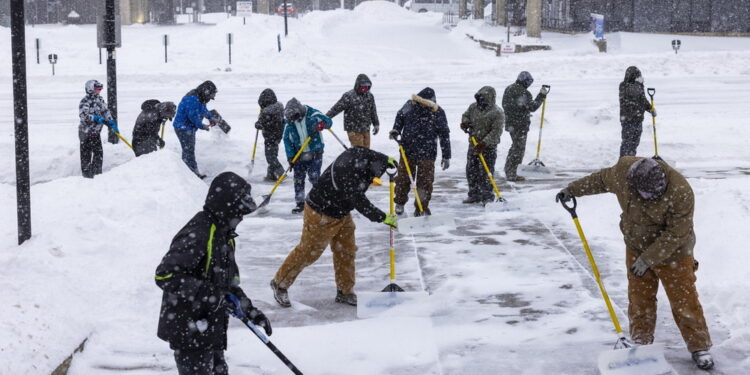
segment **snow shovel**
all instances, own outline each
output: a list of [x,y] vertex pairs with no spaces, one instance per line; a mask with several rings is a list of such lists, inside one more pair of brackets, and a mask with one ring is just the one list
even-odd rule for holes
[[256,128],[256,133],[254,142],[250,165],[249,164],[248,173],[248,180],[252,175],[253,171],[256,152],[257,146],[258,137],[260,130]]
[[[494,191],[496,195],[496,201],[485,205],[485,208],[493,209],[499,211],[505,211],[516,210],[518,209],[509,204],[505,198],[503,198],[499,190],[492,174],[486,162],[482,153],[477,152],[478,155],[486,173],[490,181]],[[475,137],[471,135],[471,140],[474,147],[476,147],[478,143]]]
[[653,375],[676,374],[664,357],[662,344],[642,345],[637,345],[625,337],[609,297],[602,282],[598,269],[576,213],[577,202],[574,196],[570,207],[564,200],[559,203],[571,214],[597,283],[606,305],[618,337],[613,350],[599,353],[598,367],[601,375]]
[[[413,303],[424,299],[429,296],[424,292],[405,292],[396,282],[395,257],[395,248],[394,244],[395,228],[389,227],[390,283],[380,292],[362,292],[358,293],[357,315],[360,318],[369,318],[389,310],[394,307],[406,303]],[[395,184],[394,179],[395,173],[387,172],[389,176],[389,198],[390,214],[394,215],[395,211],[394,204],[394,194]],[[400,226],[402,220],[397,224]]]
[[[164,143],[164,135],[166,120],[162,122],[161,129],[161,134],[160,138]],[[161,146],[159,147],[163,149],[164,146]],[[163,142],[162,144],[164,144]]]
[[248,318],[243,316],[241,320],[272,352],[276,355],[293,374],[298,375],[303,375],[303,373],[282,353],[258,327],[251,322]]
[[399,220],[398,231],[403,234],[410,234],[430,232],[441,230],[457,229],[453,215],[444,214],[430,215],[426,215],[420,199],[415,178],[411,171],[403,146],[399,138],[395,140],[398,143],[401,156],[404,162],[405,168],[409,177],[413,190],[418,209],[421,215],[417,217],[405,218]]
[[[536,157],[526,166],[522,166],[521,170],[527,173],[549,175],[551,172],[540,159],[541,144],[545,110],[546,108],[546,97],[542,105],[541,117],[539,134],[536,153]],[[550,89],[550,85],[543,85],[542,88],[548,93]]]
[[132,150],[134,149],[132,145],[121,135],[119,131],[115,131],[108,123],[107,125],[112,132],[128,146]]
[[344,148],[345,150],[349,148],[348,147],[338,136],[333,130],[329,128],[328,130],[335,138]]
[[654,143],[655,154],[653,157],[654,159],[663,161],[663,159],[659,156],[658,151],[657,135],[656,126],[656,120],[654,115],[653,117],[653,111],[655,110],[654,99],[655,92],[655,88],[648,88],[647,90],[649,97],[650,95],[651,102],[652,120],[652,124]]
[[258,203],[258,209],[259,209],[267,205],[270,201],[271,197],[279,186],[287,176],[289,172],[293,169],[294,164],[300,156],[311,140],[311,136],[308,136],[301,146],[297,153],[292,160],[291,164],[277,180],[275,184],[271,190],[268,195],[263,195],[263,199],[259,205]]

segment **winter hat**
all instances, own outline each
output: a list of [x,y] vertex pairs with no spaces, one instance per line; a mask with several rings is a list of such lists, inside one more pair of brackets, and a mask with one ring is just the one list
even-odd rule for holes
[[212,81],[208,80],[202,83],[196,88],[195,93],[199,98],[201,102],[205,104],[214,99],[217,93],[217,87]]
[[666,173],[660,164],[652,158],[643,158],[633,163],[629,169],[626,177],[629,185],[634,189],[645,199],[657,199],[666,191],[667,185]]
[[215,177],[210,186],[203,209],[215,215],[219,219],[228,223],[232,218],[239,218],[253,212],[257,207],[251,195],[251,185],[241,177],[235,173],[231,172],[224,172]]
[[294,122],[301,120],[307,112],[306,107],[295,98],[293,98],[288,101],[284,110],[284,114],[285,118],[289,121]]
[[103,88],[103,84],[96,80],[90,80],[85,83],[85,92],[88,94],[92,94],[95,92],[95,88]]
[[432,88],[428,87],[426,87],[417,94],[420,97],[431,101],[436,102],[436,99],[435,92]]
[[527,71],[523,71],[518,75],[517,80],[517,82],[521,83],[526,88],[530,87],[534,80],[531,74]]

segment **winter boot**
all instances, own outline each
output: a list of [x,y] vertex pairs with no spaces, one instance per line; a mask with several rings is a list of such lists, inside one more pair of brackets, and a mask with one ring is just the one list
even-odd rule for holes
[[395,204],[395,214],[398,215],[402,215],[404,212],[404,205],[402,204]]
[[525,177],[515,175],[517,176],[506,176],[506,181],[511,182],[521,182],[526,180]]
[[303,212],[304,210],[304,202],[298,202],[296,206],[291,212],[293,214],[298,214]]
[[353,306],[357,306],[357,298],[356,294],[352,293],[344,293],[340,290],[337,289],[337,294],[334,302],[346,304]]
[[714,366],[714,362],[712,357],[710,353],[706,350],[699,350],[692,353],[692,358],[698,368],[704,370],[711,370]]
[[291,304],[288,295],[287,289],[280,288],[273,278],[270,283],[271,288],[273,292],[275,300],[279,303],[280,306],[285,307],[291,307]]
[[267,174],[264,179],[266,180],[264,181],[275,182],[278,180],[271,174]]
[[469,197],[463,200],[462,203],[465,204],[474,204],[482,202],[482,201],[479,197],[473,196],[475,197],[470,196]]
[[419,208],[415,209],[414,216],[414,217],[427,216],[431,215],[430,209],[427,207],[423,207],[423,212],[420,212]]

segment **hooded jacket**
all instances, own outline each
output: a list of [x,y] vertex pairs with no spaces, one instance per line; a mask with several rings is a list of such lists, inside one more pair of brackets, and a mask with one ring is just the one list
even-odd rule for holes
[[468,134],[475,137],[478,142],[482,142],[488,146],[493,147],[499,144],[504,125],[505,117],[503,110],[496,105],[496,93],[495,89],[489,86],[484,86],[475,94],[475,98],[480,99],[487,103],[486,107],[482,108],[476,102],[471,104],[462,117],[462,122],[468,122],[471,126]]
[[381,222],[386,219],[386,214],[372,204],[365,194],[372,183],[373,178],[382,176],[388,166],[388,157],[382,153],[361,147],[357,146],[348,149],[338,156],[332,164],[328,166],[307,196],[306,203],[317,212],[336,219],[341,219],[355,209],[370,220],[374,222]]
[[326,116],[333,118],[343,111],[344,113],[344,130],[348,132],[366,133],[370,131],[371,124],[375,127],[379,127],[379,122],[376,105],[373,94],[369,91],[360,94],[359,89],[364,82],[372,86],[372,83],[366,74],[359,74],[355,80],[354,89],[344,93],[337,103],[326,113]]
[[98,94],[92,91],[87,90],[87,94],[81,100],[79,104],[79,117],[80,121],[79,126],[79,136],[88,136],[97,135],[102,131],[103,124],[97,124],[94,120],[94,116],[102,117],[108,121],[113,119],[113,118],[103,98]]
[[198,212],[174,237],[168,251],[156,269],[155,281],[163,293],[157,337],[169,342],[172,350],[226,350],[226,334],[228,319],[224,306],[225,295],[231,293],[239,297],[244,311],[249,311],[253,304],[239,286],[240,278],[235,258],[235,239],[237,235],[230,224],[230,219],[241,216],[238,201],[243,194],[250,194],[250,185],[235,173],[225,172],[216,177],[212,182],[202,211]]
[[408,158],[416,160],[435,160],[437,156],[437,139],[439,139],[443,159],[451,159],[450,134],[445,113],[436,103],[434,90],[428,87],[424,89],[417,95],[413,95],[411,100],[407,101],[397,113],[393,129],[401,133],[401,143]]
[[141,108],[141,112],[137,118],[135,124],[133,131],[132,143],[136,156],[156,151],[163,141],[160,137],[159,132],[161,126],[166,120],[174,117],[175,113],[175,105],[171,102],[165,102],[161,103],[155,99],[151,99],[143,102]]
[[264,139],[268,142],[275,143],[280,143],[284,128],[284,105],[278,101],[274,91],[268,88],[261,92],[258,101],[261,110],[256,124],[256,128],[260,128],[263,134]]
[[650,266],[667,264],[692,254],[696,239],[693,227],[694,201],[694,194],[687,180],[678,172],[662,161],[658,161],[666,174],[667,186],[662,196],[655,200],[646,200],[628,183],[627,175],[631,165],[642,158],[633,156],[626,156],[619,159],[616,165],[599,171],[570,183],[567,190],[576,197],[609,192],[615,194],[622,210],[620,226],[627,248],[637,254]]
[[532,95],[528,90],[527,82],[525,83],[518,80],[505,89],[502,101],[502,106],[505,113],[506,124],[505,129],[509,132],[521,131],[526,132],[529,130],[530,122],[530,113],[536,111],[542,104],[547,96],[540,93],[532,101]]
[[639,69],[633,65],[627,68],[624,79],[619,86],[620,117],[621,123],[636,123],[641,124],[644,119],[644,112],[650,111],[651,105],[644,92],[644,86],[642,82],[642,75]]
[[286,119],[283,137],[287,159],[293,159],[305,140],[301,137],[296,128],[297,122],[292,122],[287,119],[302,116],[300,121],[305,128],[311,140],[304,152],[321,153],[324,151],[324,143],[320,133],[316,129],[317,124],[321,122],[325,122],[325,128],[330,129],[332,125],[332,120],[314,108],[301,104],[296,98],[292,98],[287,104],[284,112]]
[[202,124],[203,118],[211,120],[212,116],[206,105],[213,97],[216,93],[216,86],[210,81],[205,81],[196,88],[190,91],[183,97],[178,106],[176,115],[173,122],[173,126],[177,129],[182,130],[188,130],[194,132],[200,129],[209,129]]

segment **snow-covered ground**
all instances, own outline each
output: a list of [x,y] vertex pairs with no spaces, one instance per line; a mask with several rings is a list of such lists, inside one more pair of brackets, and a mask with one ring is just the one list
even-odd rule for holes
[[[553,200],[555,192],[576,177],[615,163],[620,139],[617,86],[629,64],[641,67],[647,86],[656,87],[660,155],[676,164],[689,178],[696,194],[698,286],[715,345],[718,375],[750,373],[749,287],[750,257],[745,252],[750,214],[750,147],[750,106],[750,38],[682,37],[682,51],[676,56],[669,47],[674,35],[612,34],[609,54],[599,54],[587,35],[542,34],[552,51],[496,57],[465,37],[467,33],[489,40],[503,41],[506,30],[468,21],[449,31],[442,27],[440,14],[414,14],[384,2],[366,2],[353,11],[315,12],[290,21],[290,33],[277,53],[276,35],[283,32],[283,18],[269,15],[227,19],[224,14],[204,17],[216,25],[124,26],[122,48],[118,50],[119,127],[129,139],[143,99],[175,100],[207,78],[220,88],[213,106],[234,126],[230,135],[200,132],[197,143],[198,166],[212,177],[227,169],[244,175],[252,147],[258,93],[271,86],[284,103],[293,96],[325,112],[363,71],[372,78],[382,126],[372,148],[395,156],[398,151],[386,137],[396,112],[412,93],[431,85],[451,121],[453,156],[451,169],[438,172],[432,211],[456,214],[459,227],[451,232],[397,238],[399,283],[407,289],[429,291],[429,316],[356,319],[355,309],[331,303],[335,292],[330,253],[306,270],[290,290],[294,308],[282,310],[273,300],[267,283],[300,236],[301,217],[291,216],[292,187],[288,181],[276,192],[268,213],[246,219],[239,227],[238,255],[244,288],[275,324],[272,339],[305,374],[594,374],[596,353],[609,349],[615,338],[570,218]],[[165,150],[138,159],[122,144],[105,144],[104,174],[90,181],[80,177],[77,134],[77,108],[86,79],[105,81],[105,65],[98,64],[94,25],[27,27],[33,238],[20,247],[16,245],[15,184],[10,53],[0,54],[0,132],[0,294],[0,374],[48,374],[86,338],[85,350],[73,358],[71,374],[174,373],[171,350],[155,336],[161,292],[153,283],[153,272],[177,230],[201,207],[207,187],[182,165],[176,135],[168,128]],[[467,143],[457,124],[479,87],[492,84],[500,93],[524,69],[535,76],[534,93],[543,83],[552,85],[546,112],[542,159],[557,172],[552,178],[499,187],[523,209],[514,213],[490,213],[460,204],[467,190],[463,173]],[[626,283],[617,204],[612,195],[580,199],[579,215],[621,319],[626,324]],[[377,291],[387,284],[387,229],[355,214],[358,229],[357,292]],[[288,371],[246,328],[234,322],[230,330],[227,357],[233,374],[283,374]],[[667,358],[681,374],[696,373],[672,320],[666,297],[661,295],[657,341],[667,343]],[[251,182],[257,195],[272,187],[261,180],[266,161],[260,155]],[[639,155],[652,155],[651,126],[645,126]],[[343,149],[330,137],[326,136],[326,165]],[[382,207],[387,207],[387,188],[374,188],[368,195]],[[35,64],[33,38],[42,38],[42,65]],[[44,57],[51,52],[60,56],[54,78]],[[164,64],[161,35],[170,34],[169,63]],[[538,130],[530,131],[526,162],[532,158]],[[504,133],[500,148],[499,173],[510,142]],[[0,48],[9,51],[9,29],[1,28]],[[233,32],[232,65],[228,65],[226,35]],[[344,137],[339,115],[333,128]]]

